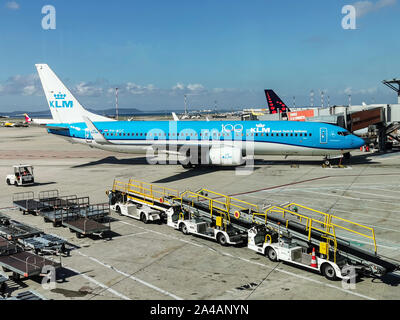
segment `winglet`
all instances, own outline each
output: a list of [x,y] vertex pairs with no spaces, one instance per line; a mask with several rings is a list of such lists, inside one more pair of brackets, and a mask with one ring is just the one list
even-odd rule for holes
[[86,116],[82,116],[83,119],[92,136],[96,143],[104,145],[105,144],[111,144],[98,130],[90,119]]
[[179,119],[175,112],[172,112],[172,114],[174,121],[179,121]]

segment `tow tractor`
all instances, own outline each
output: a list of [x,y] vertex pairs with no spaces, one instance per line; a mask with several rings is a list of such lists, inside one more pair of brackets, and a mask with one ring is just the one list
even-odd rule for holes
[[160,216],[160,212],[151,208],[148,206],[141,204],[137,204],[129,202],[123,203],[117,203],[109,207],[120,215],[127,216],[141,221],[146,224],[150,222],[155,222],[162,223],[162,220]]
[[22,186],[29,185],[33,185],[34,183],[33,166],[29,165],[14,165],[13,168],[14,174],[10,174],[6,176],[6,183],[9,185]]
[[[348,269],[344,268],[346,264],[345,260],[337,257],[336,263],[329,260],[327,255],[323,255],[322,253],[329,254],[325,246],[320,247],[319,251],[320,255],[317,257],[315,253],[310,252],[311,248],[307,243],[303,243],[297,240],[292,239],[289,234],[282,232],[279,230],[277,231],[264,225],[256,225],[248,230],[248,248],[259,253],[264,255],[274,262],[281,261],[296,265],[319,272],[329,280],[342,279],[348,274],[342,274],[342,271],[346,271],[350,272],[350,265]],[[312,254],[314,254],[314,264],[312,260],[313,257]]]
[[226,223],[226,219],[222,216],[215,217],[215,221],[212,219],[206,219],[203,217],[199,217],[192,213],[188,212],[181,212],[178,207],[171,207],[167,212],[167,225],[176,229],[178,229],[185,235],[191,234],[200,236],[206,238],[215,240],[222,245],[235,245],[243,242],[243,235]]

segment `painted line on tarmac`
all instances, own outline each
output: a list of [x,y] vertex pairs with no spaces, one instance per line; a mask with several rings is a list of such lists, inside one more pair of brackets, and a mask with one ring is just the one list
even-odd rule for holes
[[125,238],[129,237],[132,237],[140,235],[150,233],[147,231],[142,231],[144,232],[140,232],[126,235],[120,236],[115,239],[118,239],[116,240]]
[[90,277],[85,274],[83,274],[80,272],[72,268],[65,265],[64,265],[66,268],[81,276],[87,280],[105,289],[111,293],[125,300],[133,300],[126,296],[107,286]]
[[128,278],[129,278],[146,286],[158,292],[171,297],[176,300],[183,300],[183,298],[181,298],[167,291],[147,282],[127,273],[119,270],[114,267],[95,258],[89,256],[80,252],[81,251],[75,251],[79,254],[97,263],[114,271],[123,275]]
[[252,261],[238,256],[234,256],[230,254],[224,252],[220,252],[223,254],[229,256],[233,258],[236,258],[251,264],[257,265],[276,271],[281,272],[294,277],[300,278],[304,280],[309,281],[325,286],[342,291],[343,292],[353,295],[366,299],[371,300],[375,300],[377,299],[371,297],[354,292],[346,289],[329,284],[304,276],[287,271],[280,268],[273,269],[273,268],[261,263]]
[[185,240],[172,236],[159,232],[135,225],[124,221],[119,220],[118,222],[132,226],[146,231],[161,235],[161,236],[168,237],[172,239],[176,240],[193,245],[199,247],[204,247],[201,245],[199,245],[186,240]]
[[[332,209],[332,210],[337,211],[339,211],[356,215],[366,216],[378,219],[382,219],[400,222],[400,219],[395,219],[383,217],[379,217],[370,215],[366,215],[348,211],[336,209]],[[302,195],[298,195],[298,196],[303,198],[304,199],[312,199],[313,202],[318,201],[327,203],[326,202],[326,200],[317,198],[309,197]],[[367,207],[375,210],[388,212],[392,214],[397,213],[399,213],[398,212],[394,210],[390,210],[379,208],[374,208],[370,206],[365,206]],[[267,199],[264,197],[262,197],[250,195],[242,195],[244,196],[254,198],[265,201]],[[284,197],[286,198],[294,195],[286,194],[277,194],[276,196]],[[298,189],[295,191],[303,191],[299,189]],[[305,200],[306,202],[309,200]]]
[[334,190],[350,192],[358,193],[372,196],[377,197],[382,197],[398,200],[398,197],[396,197],[390,196],[371,193],[365,192],[357,191],[353,189],[342,190],[338,189],[332,189]]
[[[354,215],[356,215],[368,217],[374,218],[380,220],[384,219],[387,220],[398,222],[400,222],[400,219],[395,219],[383,217],[378,217],[376,216],[363,214],[349,211],[347,211],[339,209],[334,209],[332,210],[337,211],[347,213]],[[389,211],[393,213],[395,212],[391,211]],[[383,209],[378,209],[381,210]]]
[[[340,197],[341,198],[353,200],[364,201],[368,201],[376,203],[390,204],[387,202],[384,202],[370,199],[358,198],[347,196],[340,195],[336,194],[324,193],[307,190],[298,190],[301,192],[305,192],[312,193],[324,196]],[[378,210],[381,208],[375,208],[374,209]],[[393,205],[393,203],[390,203],[391,204]],[[373,208],[372,206],[371,208]]]

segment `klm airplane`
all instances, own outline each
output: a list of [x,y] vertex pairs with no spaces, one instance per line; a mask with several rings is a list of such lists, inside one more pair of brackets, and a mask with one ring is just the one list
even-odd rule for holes
[[333,158],[342,156],[352,150],[357,149],[364,145],[364,140],[335,125],[323,123],[287,121],[118,121],[92,113],[86,110],[82,106],[55,74],[47,64],[37,64],[36,67],[54,120],[46,126],[49,133],[57,135],[66,139],[73,143],[79,143],[104,150],[125,153],[147,154],[157,151],[183,158],[182,164],[186,168],[207,164],[221,166],[237,166],[243,164],[247,155],[283,155],[322,156],[327,161]]

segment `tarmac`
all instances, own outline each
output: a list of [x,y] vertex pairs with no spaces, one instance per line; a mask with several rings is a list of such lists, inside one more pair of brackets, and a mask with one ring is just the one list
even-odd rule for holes
[[[112,213],[113,240],[86,237],[79,239],[66,228],[53,226],[39,217],[24,214],[12,207],[12,194],[18,192],[32,191],[37,195],[39,191],[58,189],[61,195],[89,196],[91,203],[107,203],[106,190],[111,189],[114,179],[125,181],[131,178],[183,191],[205,188],[258,204],[279,204],[292,201],[375,228],[379,255],[400,261],[400,153],[375,154],[355,151],[345,168],[323,168],[320,157],[288,157],[270,156],[256,157],[253,169],[244,172],[233,168],[220,168],[210,167],[188,170],[177,164],[161,165],[148,165],[145,155],[116,154],[71,143],[47,133],[44,128],[4,128],[0,129],[0,175],[4,180],[0,185],[0,211],[14,219],[62,237],[75,247],[70,257],[61,257],[63,268],[59,270],[55,288],[44,288],[39,279],[9,280],[8,285],[13,295],[31,288],[48,299],[63,300],[218,300],[392,300],[400,298],[400,273],[387,274],[383,279],[361,278],[354,288],[343,286],[341,281],[329,281],[319,274],[287,264],[274,262],[244,247],[222,247],[218,243],[194,236],[186,236],[166,225],[148,224]],[[12,173],[12,166],[19,163],[33,164],[36,185],[24,187],[7,186],[5,176]],[[358,239],[348,239],[368,248],[369,244]]]

